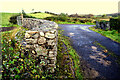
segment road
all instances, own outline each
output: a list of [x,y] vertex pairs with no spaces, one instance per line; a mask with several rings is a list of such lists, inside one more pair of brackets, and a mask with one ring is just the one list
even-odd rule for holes
[[120,70],[119,65],[115,62],[116,58],[115,58],[111,56],[107,55],[107,51],[106,51],[100,46],[95,43],[99,43],[103,46],[106,47],[108,51],[112,52],[117,55],[120,56],[120,50],[118,49],[120,46],[120,44],[117,43],[108,38],[105,37],[100,34],[95,32],[88,29],[88,27],[95,26],[93,25],[86,25],[70,24],[59,24],[59,25],[64,31],[64,35],[70,37],[72,44],[73,47],[77,52],[80,57],[81,66],[84,76],[85,79],[102,79],[113,80],[114,79],[118,80],[118,79],[120,80]]

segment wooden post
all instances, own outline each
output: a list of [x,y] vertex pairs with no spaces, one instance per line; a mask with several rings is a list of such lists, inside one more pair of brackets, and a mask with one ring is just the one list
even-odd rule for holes
[[23,26],[23,14],[21,14],[21,23]]

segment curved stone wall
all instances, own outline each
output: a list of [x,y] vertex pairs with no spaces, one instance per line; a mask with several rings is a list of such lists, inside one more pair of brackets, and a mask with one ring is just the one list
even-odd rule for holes
[[[57,36],[58,34],[57,29],[58,25],[54,22],[40,19],[26,18],[22,18],[24,19],[21,19],[22,26],[28,28],[29,30],[25,32],[25,36],[22,43],[22,46],[26,52],[29,51],[30,51],[33,56],[41,60],[39,61],[42,62],[43,62],[45,67],[47,67],[45,68],[51,72],[54,72],[54,68],[56,68],[55,63],[56,63],[57,49]],[[17,21],[21,22],[18,20],[17,20]],[[40,64],[39,62],[38,64]]]
[[30,29],[34,29],[38,30],[48,28],[57,28],[58,26],[56,23],[51,21],[39,19],[27,18],[23,18],[22,22],[23,20],[23,27],[29,28]]

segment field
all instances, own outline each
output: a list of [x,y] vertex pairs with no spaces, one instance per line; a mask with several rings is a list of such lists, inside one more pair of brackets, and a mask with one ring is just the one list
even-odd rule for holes
[[29,13],[26,15],[31,16],[38,18],[43,18],[41,19],[48,17],[50,17],[55,16],[50,14],[44,13],[37,13],[35,14]]
[[3,16],[1,17],[2,21],[2,27],[9,27],[6,25],[10,24],[9,20],[11,16],[18,15],[20,13],[0,13],[0,16]]
[[[20,14],[18,13],[6,13],[2,12],[1,14],[0,12],[1,20],[1,24],[2,26],[0,27],[9,27],[14,26],[10,24],[12,23],[9,22],[11,16],[14,16]],[[46,17],[50,17],[53,16],[53,15],[45,13],[41,13],[31,14],[30,13],[26,15],[31,16],[38,18],[42,18],[42,19]]]

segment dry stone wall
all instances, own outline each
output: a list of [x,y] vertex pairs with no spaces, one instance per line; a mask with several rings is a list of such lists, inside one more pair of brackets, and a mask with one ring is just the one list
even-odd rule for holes
[[100,22],[96,21],[96,27],[102,29],[106,30],[109,29],[110,29],[110,23],[108,22]]
[[55,30],[58,26],[56,23],[51,21],[39,19],[27,18],[23,18],[22,22],[23,20],[23,27],[27,27],[26,28],[39,30],[42,29],[42,30],[45,29],[55,28]]
[[25,36],[22,42],[22,46],[26,52],[29,51],[30,51],[33,56],[34,54],[34,57],[39,59],[40,61],[40,63],[38,63],[39,65],[43,64],[46,68],[48,70],[51,72],[54,72],[54,68],[56,68],[55,63],[56,63],[57,49],[57,36],[58,34],[57,29],[58,25],[54,22],[49,21],[40,19],[27,18],[23,18],[22,25],[24,27],[28,28],[29,30],[25,32]]

